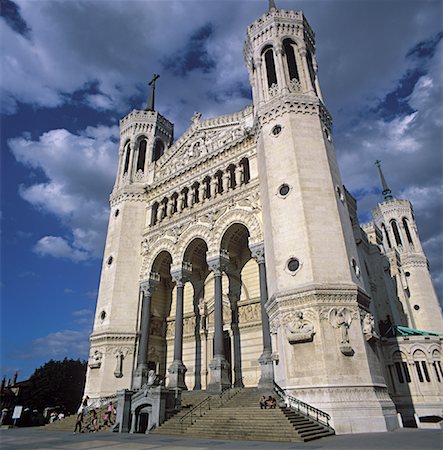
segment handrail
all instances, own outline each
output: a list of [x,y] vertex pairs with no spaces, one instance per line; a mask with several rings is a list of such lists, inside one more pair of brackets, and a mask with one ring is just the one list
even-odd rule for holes
[[[190,425],[193,425],[195,418],[203,416],[206,411],[211,409],[211,407],[217,406],[219,407],[228,401],[238,393],[242,389],[233,389],[229,388],[224,390],[217,396],[209,396],[204,399],[194,406],[185,414],[180,418],[180,422],[181,432],[184,433],[184,426],[185,420],[190,419]],[[218,400],[218,402],[214,403],[215,400]]]
[[208,396],[193,407],[185,414],[180,418],[180,424],[182,434],[184,431],[184,423],[186,418],[190,417],[191,424],[192,426],[194,422],[193,418],[195,414],[196,416],[196,411],[198,408],[199,412],[199,417],[202,417],[202,409],[203,405],[205,407],[205,411],[211,409],[211,396]]
[[325,412],[306,403],[287,393],[274,381],[274,389],[277,394],[284,400],[288,407],[299,412],[304,412],[300,410],[304,407],[305,411],[304,414],[312,418],[318,422],[322,423],[329,427],[330,427],[329,422],[331,418],[330,415]]

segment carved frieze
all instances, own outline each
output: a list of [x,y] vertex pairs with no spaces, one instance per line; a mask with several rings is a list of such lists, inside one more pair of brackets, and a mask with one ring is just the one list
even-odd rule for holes
[[101,352],[102,351],[96,350],[89,356],[88,366],[92,369],[100,368],[102,363],[103,353]]
[[288,321],[286,327],[287,331],[288,343],[293,344],[308,342],[312,342],[315,332],[313,324],[311,322],[304,318],[304,315],[303,311],[294,311],[290,317],[291,317]]

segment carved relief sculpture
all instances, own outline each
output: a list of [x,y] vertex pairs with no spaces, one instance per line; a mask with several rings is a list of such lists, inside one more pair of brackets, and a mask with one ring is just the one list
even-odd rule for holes
[[345,307],[339,308],[332,308],[329,312],[329,323],[335,328],[340,328],[341,332],[341,338],[340,349],[342,353],[346,356],[353,356],[354,352],[349,340],[349,330],[352,320],[352,311]]
[[92,369],[96,368],[100,368],[103,356],[103,355],[100,351],[96,350],[93,354],[93,355],[90,356],[88,366]]
[[288,336],[288,340],[290,344],[302,343],[307,342],[311,342],[315,333],[313,325],[311,324],[303,318],[303,312],[299,311],[295,314],[294,322],[287,324]]

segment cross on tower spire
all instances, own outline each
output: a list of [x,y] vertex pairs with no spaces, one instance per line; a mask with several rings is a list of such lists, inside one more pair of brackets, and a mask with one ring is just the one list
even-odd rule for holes
[[388,186],[385,178],[381,169],[381,162],[380,160],[376,160],[375,164],[378,168],[381,181],[383,190],[382,192],[385,200],[392,200],[393,198],[392,193]]
[[148,103],[146,110],[149,111],[154,111],[155,90],[155,84],[156,80],[160,77],[158,74],[153,74],[153,78],[151,80],[148,84],[150,87],[150,93]]

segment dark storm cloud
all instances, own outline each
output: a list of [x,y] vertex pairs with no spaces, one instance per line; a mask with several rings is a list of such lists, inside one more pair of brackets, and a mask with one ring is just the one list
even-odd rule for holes
[[29,36],[30,30],[27,24],[24,20],[20,13],[20,9],[13,1],[7,0],[0,0],[0,15],[13,30],[20,34],[24,36]]

